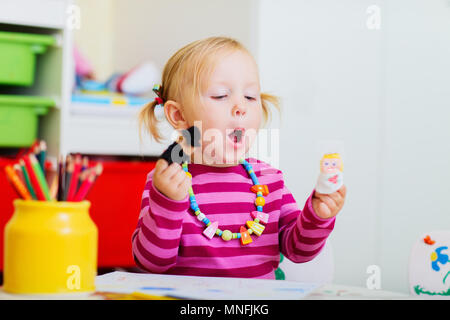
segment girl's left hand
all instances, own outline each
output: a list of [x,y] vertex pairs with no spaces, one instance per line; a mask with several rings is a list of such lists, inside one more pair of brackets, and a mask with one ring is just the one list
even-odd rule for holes
[[340,189],[333,193],[329,194],[323,194],[315,191],[312,201],[313,208],[315,212],[320,218],[325,219],[331,218],[337,215],[342,208],[344,204],[346,193],[346,188],[344,184]]

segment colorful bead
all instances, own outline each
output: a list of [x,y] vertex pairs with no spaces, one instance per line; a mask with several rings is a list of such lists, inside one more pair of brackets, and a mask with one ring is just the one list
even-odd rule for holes
[[[188,190],[189,194],[190,206],[199,221],[202,221],[206,226],[203,234],[210,239],[215,235],[221,236],[224,241],[228,241],[232,239],[240,239],[243,246],[253,241],[250,235],[254,233],[259,236],[261,235],[265,228],[260,222],[267,225],[268,218],[268,214],[262,212],[263,207],[265,204],[264,196],[268,195],[269,191],[267,185],[260,185],[257,177],[250,163],[249,163],[244,159],[239,159],[239,163],[243,165],[248,173],[254,184],[251,188],[252,192],[256,193],[257,197],[255,200],[255,205],[258,211],[252,211],[251,214],[255,221],[247,221],[247,225],[249,229],[247,229],[242,225],[239,233],[233,233],[229,230],[225,230],[223,231],[218,228],[218,222],[211,222],[200,210],[196,201],[192,186],[190,186]],[[188,166],[187,162],[183,162],[182,167],[188,177],[192,178],[192,174],[188,172]]]
[[259,182],[255,174],[254,173],[250,173],[250,176],[252,180],[255,185],[259,185]]
[[211,223],[203,232],[203,233],[207,238],[212,239],[212,238],[217,231],[218,223],[216,220],[215,222]]
[[231,231],[227,230],[226,230],[222,232],[222,236],[221,236],[223,240],[228,241],[232,239],[232,235]]
[[251,214],[252,218],[260,220],[257,222],[263,222],[261,223],[267,224],[268,222],[269,215],[263,212],[257,211],[252,211]]
[[202,220],[206,217],[205,216],[204,214],[200,212],[200,213],[197,217],[197,219],[200,221],[204,221]]
[[199,209],[198,205],[196,201],[191,201],[191,205],[190,205],[192,210],[195,211]]
[[265,204],[265,199],[262,197],[257,197],[255,201],[256,206],[264,206]]
[[265,228],[264,226],[256,222],[252,221],[247,221],[247,223],[246,223],[248,227],[249,228],[258,236],[260,236],[264,230]]
[[241,238],[240,236],[241,244],[244,245],[251,243],[253,241],[248,231],[245,227],[241,226],[240,228],[240,232]]
[[260,185],[258,184],[251,187],[251,191],[255,193],[262,192],[263,197],[264,196],[267,196],[269,194],[269,190],[267,185]]

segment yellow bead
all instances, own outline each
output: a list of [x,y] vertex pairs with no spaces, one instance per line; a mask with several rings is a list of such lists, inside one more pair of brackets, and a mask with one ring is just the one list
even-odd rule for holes
[[255,201],[255,204],[258,206],[264,206],[265,204],[265,199],[262,197],[257,197]]
[[255,235],[260,236],[263,232],[265,228],[264,226],[254,221],[247,221],[247,227],[249,228],[249,232],[250,230],[254,231],[251,233],[257,234]]
[[192,175],[188,172],[185,172],[188,177],[192,179]]
[[222,232],[222,239],[226,241],[228,241],[232,239],[232,232],[228,230],[226,230]]

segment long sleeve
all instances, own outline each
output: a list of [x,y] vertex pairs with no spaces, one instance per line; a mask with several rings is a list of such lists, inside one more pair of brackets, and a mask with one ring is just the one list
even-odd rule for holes
[[323,248],[329,235],[333,230],[335,222],[335,217],[328,219],[323,219],[317,216],[312,206],[312,198],[315,191],[310,195],[305,204],[303,211],[300,211],[294,198],[286,186],[283,186],[280,214],[279,234],[280,250],[288,259],[296,263],[308,262],[318,255]]
[[163,273],[167,271],[175,265],[177,260],[182,230],[183,220],[189,207],[189,199],[187,194],[185,199],[178,201],[173,200],[167,197],[154,187],[152,178],[154,169],[148,175],[146,184],[142,196],[141,209],[138,222],[137,227],[132,236],[132,249],[135,262],[142,269],[155,273]]

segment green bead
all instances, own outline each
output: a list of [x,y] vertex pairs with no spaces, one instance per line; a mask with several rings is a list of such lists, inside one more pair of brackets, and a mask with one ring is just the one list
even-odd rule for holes
[[232,235],[231,231],[227,230],[226,230],[222,232],[222,239],[226,241],[228,241],[232,239]]
[[197,216],[202,212],[199,210],[197,210],[193,213]]
[[218,228],[217,230],[216,228],[216,235],[220,236],[222,232],[222,230]]
[[259,219],[255,218],[254,221],[254,222],[259,223]]

